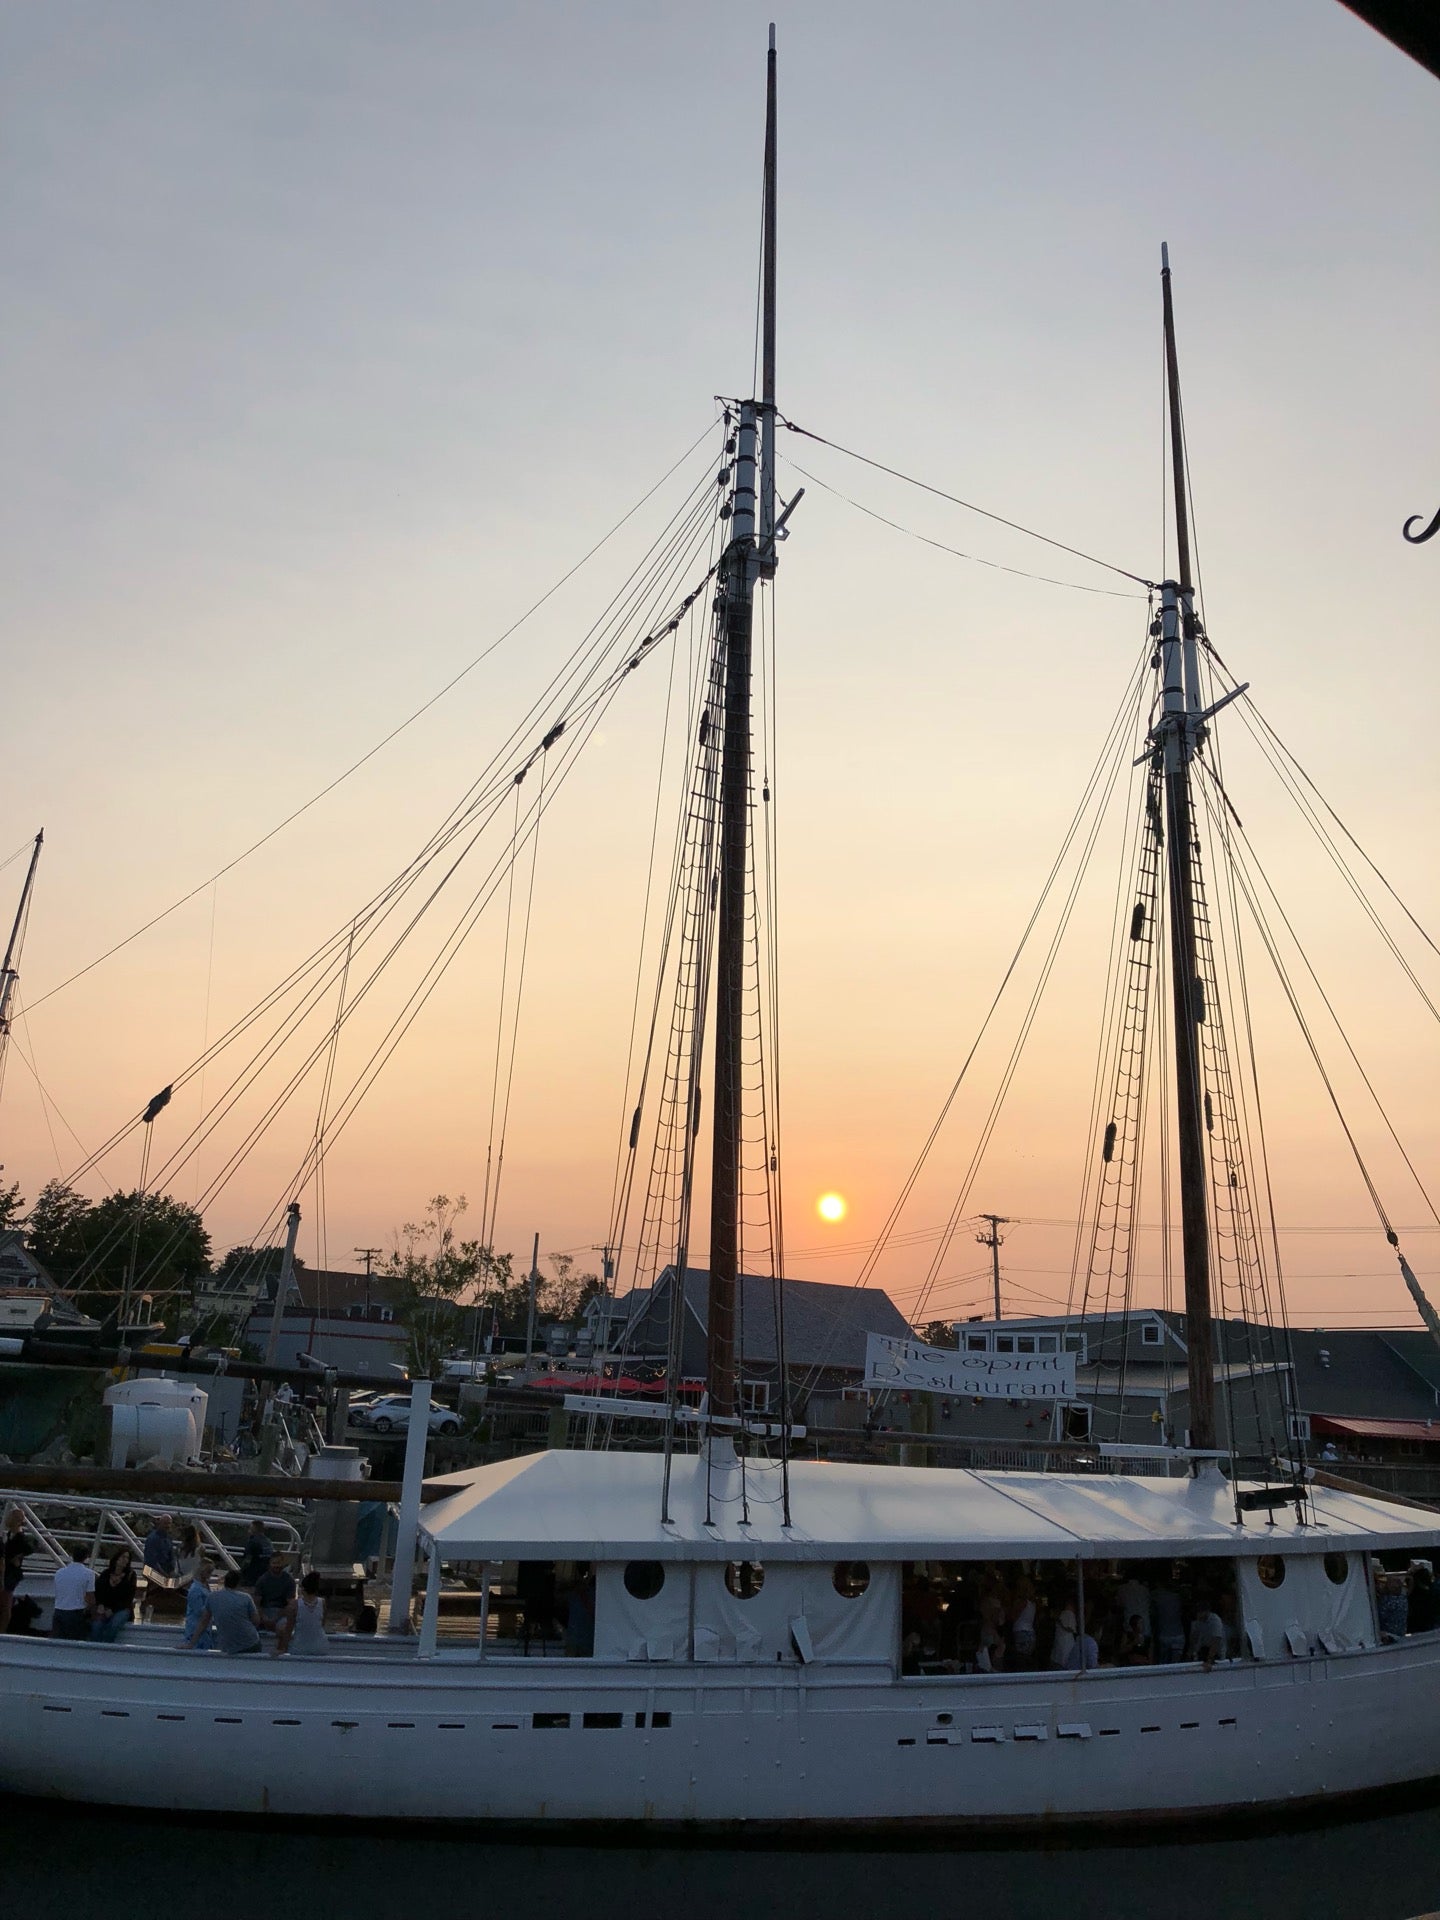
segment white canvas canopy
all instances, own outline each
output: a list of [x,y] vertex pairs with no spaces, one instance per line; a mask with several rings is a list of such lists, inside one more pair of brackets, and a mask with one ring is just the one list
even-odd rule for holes
[[1314,1525],[1300,1526],[1292,1506],[1250,1514],[1237,1526],[1231,1488],[1215,1470],[1192,1479],[909,1468],[804,1461],[790,1466],[792,1527],[783,1527],[777,1466],[748,1462],[748,1525],[737,1467],[712,1473],[708,1502],[704,1460],[691,1454],[673,1459],[668,1525],[661,1521],[662,1457],[658,1454],[554,1450],[445,1477],[454,1492],[424,1508],[420,1526],[445,1559],[738,1560],[1125,1558],[1151,1554],[1208,1555],[1414,1549],[1440,1539],[1440,1516],[1329,1488],[1313,1488]]

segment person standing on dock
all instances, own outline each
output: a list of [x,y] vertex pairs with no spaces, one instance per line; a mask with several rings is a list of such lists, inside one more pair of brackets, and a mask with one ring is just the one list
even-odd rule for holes
[[89,1548],[83,1541],[73,1547],[71,1561],[57,1570],[53,1577],[54,1606],[51,1632],[54,1639],[87,1640],[90,1636],[91,1622],[95,1612],[95,1574],[88,1564]]
[[240,1564],[240,1586],[252,1590],[268,1567],[274,1548],[261,1520],[257,1518],[251,1521]]
[[0,1555],[3,1559],[3,1577],[0,1581],[0,1634],[8,1630],[14,1603],[15,1592],[23,1576],[25,1559],[35,1550],[34,1540],[24,1529],[20,1508],[12,1506],[6,1516],[4,1532],[0,1539]]
[[143,1554],[143,1566],[145,1570],[160,1575],[165,1581],[174,1581],[177,1571],[175,1544],[173,1536],[173,1516],[167,1513],[158,1516],[144,1543]]

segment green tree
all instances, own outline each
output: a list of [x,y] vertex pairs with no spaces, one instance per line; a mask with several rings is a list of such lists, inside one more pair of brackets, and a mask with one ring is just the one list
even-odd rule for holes
[[545,1316],[572,1325],[583,1313],[590,1300],[604,1291],[604,1284],[599,1275],[591,1271],[575,1273],[576,1259],[573,1254],[561,1252],[548,1256],[556,1277],[544,1283],[541,1294]]
[[944,1320],[933,1320],[919,1328],[919,1337],[924,1343],[936,1348],[953,1349],[959,1348],[958,1337],[952,1325]]
[[30,1215],[30,1246],[57,1282],[72,1292],[81,1306],[102,1319],[117,1310],[133,1263],[133,1284],[137,1294],[149,1294],[165,1317],[175,1319],[183,1296],[187,1298],[196,1280],[209,1271],[211,1246],[201,1215],[192,1207],[165,1194],[115,1193],[94,1204],[76,1190],[55,1180],[43,1188]]
[[25,1204],[18,1181],[8,1186],[0,1184],[0,1232],[19,1225],[24,1216]]
[[[253,1247],[248,1244],[229,1248],[215,1271],[215,1280],[221,1284],[232,1281],[239,1287],[263,1281],[267,1283],[277,1281],[283,1265],[284,1251],[282,1246]],[[305,1262],[297,1253],[293,1265],[296,1272],[304,1271]]]
[[413,1378],[434,1378],[447,1354],[461,1341],[466,1305],[476,1308],[487,1268],[477,1243],[459,1241],[455,1225],[468,1206],[464,1195],[454,1199],[442,1194],[431,1198],[420,1221],[406,1223],[401,1232],[399,1246],[382,1270],[392,1289],[397,1315],[408,1331],[408,1363]]
[[92,1210],[91,1202],[76,1189],[54,1179],[42,1187],[30,1215],[28,1233],[30,1249],[59,1283],[66,1284],[85,1256],[85,1220]]

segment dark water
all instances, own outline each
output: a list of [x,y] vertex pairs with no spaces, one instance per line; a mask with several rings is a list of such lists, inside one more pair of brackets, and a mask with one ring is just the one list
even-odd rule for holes
[[880,1920],[1086,1920],[1132,1915],[1161,1920],[1254,1914],[1270,1920],[1400,1920],[1440,1912],[1440,1807],[1293,1831],[1127,1845],[799,1851],[510,1845],[419,1832],[407,1837],[195,1823],[50,1807],[0,1801],[0,1877],[6,1912],[40,1916],[89,1913],[124,1920],[174,1909],[314,1920],[381,1920],[392,1911],[408,1920],[539,1920],[571,1915],[596,1920],[737,1920],[737,1916]]

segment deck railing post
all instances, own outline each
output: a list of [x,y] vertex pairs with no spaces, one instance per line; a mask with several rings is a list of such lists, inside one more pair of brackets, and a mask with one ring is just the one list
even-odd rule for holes
[[421,1659],[433,1658],[437,1645],[439,1607],[441,1588],[441,1562],[438,1547],[434,1542],[426,1541],[428,1566],[418,1654]]
[[387,1627],[391,1635],[408,1631],[420,1506],[423,1483],[431,1401],[431,1381],[422,1380],[413,1382]]

